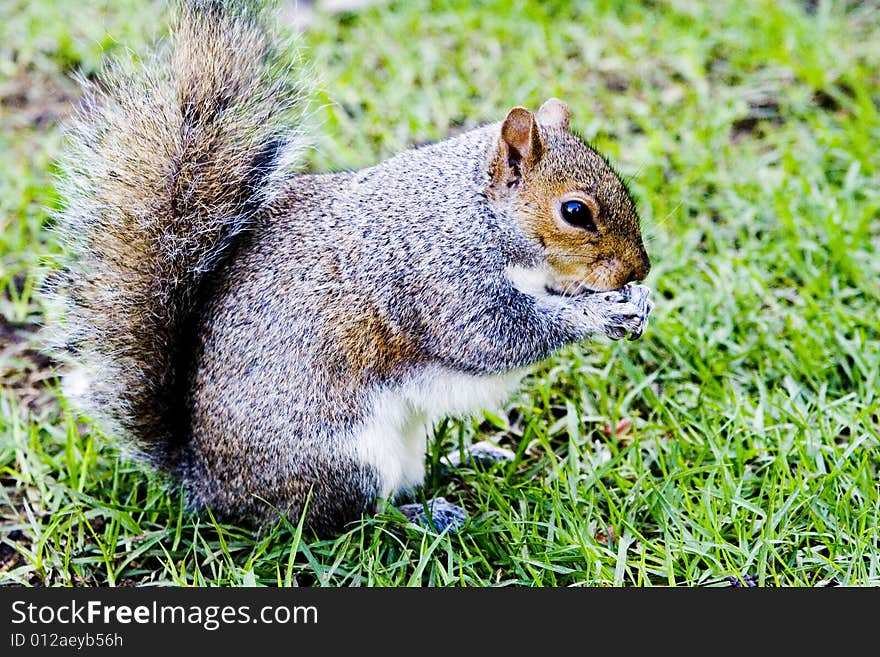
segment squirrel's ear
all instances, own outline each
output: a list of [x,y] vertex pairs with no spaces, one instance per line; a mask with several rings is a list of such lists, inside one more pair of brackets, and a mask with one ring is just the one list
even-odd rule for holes
[[569,127],[570,111],[567,104],[557,98],[549,98],[539,109],[537,115],[537,119],[540,123],[549,127],[560,128],[567,130]]
[[541,157],[543,148],[534,114],[524,107],[515,107],[510,110],[502,125],[500,144],[501,156],[512,174],[514,182],[518,181],[524,169],[528,169],[534,166]]

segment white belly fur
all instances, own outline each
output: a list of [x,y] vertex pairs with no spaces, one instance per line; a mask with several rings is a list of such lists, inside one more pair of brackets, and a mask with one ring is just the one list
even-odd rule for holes
[[525,368],[494,376],[473,376],[452,371],[432,366],[406,383],[393,389],[383,389],[375,394],[371,415],[355,438],[358,462],[370,465],[377,471],[380,481],[380,497],[388,499],[394,495],[421,485],[425,479],[424,462],[428,436],[435,421],[445,417],[464,417],[479,411],[497,406],[512,393],[525,373]]

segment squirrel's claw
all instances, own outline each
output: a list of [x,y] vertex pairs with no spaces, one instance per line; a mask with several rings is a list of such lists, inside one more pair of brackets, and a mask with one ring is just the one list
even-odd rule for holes
[[628,285],[620,290],[605,292],[597,294],[603,306],[601,314],[604,319],[602,329],[606,336],[614,340],[619,340],[627,337],[631,340],[639,339],[647,326],[648,318],[654,306],[648,297],[650,289],[642,285]]
[[650,289],[645,286],[635,286],[644,291],[639,293],[637,306],[638,305],[642,312],[641,317],[641,321],[637,329],[630,333],[628,340],[635,340],[641,337],[647,327],[649,317],[654,307],[654,304],[648,297]]

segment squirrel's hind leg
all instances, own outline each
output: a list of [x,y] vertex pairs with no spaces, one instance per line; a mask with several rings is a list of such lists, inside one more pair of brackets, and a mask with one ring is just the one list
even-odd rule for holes
[[[401,505],[397,507],[411,522],[434,529],[441,532],[447,529],[451,532],[457,532],[467,521],[467,513],[460,507],[450,503],[443,497],[435,497],[425,503],[413,503]],[[516,456],[514,452],[495,445],[488,441],[481,441],[461,450],[453,450],[442,460],[449,468],[470,467],[477,463],[485,466],[514,460]],[[430,522],[427,515],[430,514]]]

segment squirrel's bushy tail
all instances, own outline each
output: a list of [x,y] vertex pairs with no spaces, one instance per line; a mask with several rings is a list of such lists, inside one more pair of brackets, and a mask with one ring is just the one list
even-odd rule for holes
[[63,267],[55,272],[49,286],[62,304],[56,341],[73,355],[89,386],[77,397],[83,410],[130,438],[134,447],[164,469],[173,469],[175,447],[185,426],[185,362],[192,345],[186,339],[204,278],[221,265],[237,234],[248,229],[249,220],[270,200],[272,187],[299,161],[305,142],[300,128],[307,103],[307,77],[291,64],[290,50],[275,30],[263,3],[215,0],[180,1],[171,35],[142,63],[110,63],[96,82],[84,82],[84,98],[69,131],[69,143],[59,182],[65,206],[57,221],[65,252]]

